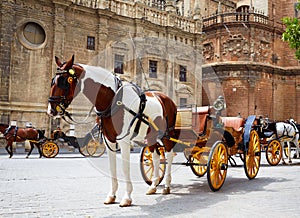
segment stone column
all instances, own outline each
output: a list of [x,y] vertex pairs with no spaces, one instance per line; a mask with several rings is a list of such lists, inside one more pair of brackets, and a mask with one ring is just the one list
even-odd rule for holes
[[66,38],[66,24],[65,11],[66,9],[72,2],[68,0],[55,0],[53,1],[54,5],[54,14],[55,12],[54,19],[53,32],[54,40],[53,51],[54,55],[58,56],[62,56],[65,52],[65,48],[64,46]]
[[99,13],[101,11],[98,11],[98,33],[98,40],[96,48],[98,48],[98,52],[97,65],[101,66],[105,68],[106,66],[106,61],[105,63],[106,57],[106,52],[108,40],[108,18]]
[[15,30],[16,32],[15,19],[15,11],[13,8],[16,3],[12,0],[3,0],[0,4],[1,8],[0,13],[0,34],[1,32],[0,39],[0,64],[1,62],[0,69],[0,101],[9,101],[10,97],[10,91],[9,93],[10,87],[11,61],[12,53],[11,49],[14,38]]

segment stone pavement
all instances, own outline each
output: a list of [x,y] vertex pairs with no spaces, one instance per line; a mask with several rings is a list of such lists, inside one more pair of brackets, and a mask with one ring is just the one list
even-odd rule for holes
[[[110,186],[106,153],[101,158],[84,158],[79,153],[65,154],[58,154],[57,158],[49,159],[45,158],[39,159],[36,153],[26,160],[25,154],[17,154],[11,159],[7,158],[7,154],[0,153],[0,217],[108,217],[223,217],[296,217],[300,215],[299,207],[300,179],[300,165],[282,166],[271,167],[266,164],[265,153],[262,154],[262,165],[256,179],[250,181],[246,177],[243,167],[229,167],[226,180],[220,191],[214,193],[209,189],[206,175],[198,179],[187,166],[173,164],[173,186],[170,195],[161,195],[162,186],[159,187],[158,194],[148,196],[144,195],[148,187],[142,179],[139,167],[139,153],[132,153],[132,178],[134,187],[133,196],[133,206],[128,208],[120,208],[118,204],[110,205],[104,205],[103,203]],[[124,191],[124,183],[120,181],[117,201],[120,201]],[[179,152],[173,161],[178,163],[183,160],[183,155]],[[118,162],[121,159],[118,153]],[[293,162],[300,163],[299,159]],[[123,176],[120,170],[119,175]]]

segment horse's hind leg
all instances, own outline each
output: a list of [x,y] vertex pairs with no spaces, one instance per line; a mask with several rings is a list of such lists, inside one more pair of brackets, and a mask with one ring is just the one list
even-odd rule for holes
[[33,150],[34,146],[32,142],[28,142],[30,143],[30,150],[27,155],[26,158],[28,158],[31,154]]
[[299,147],[300,145],[298,141],[299,139],[299,132],[298,135],[295,137],[294,142],[294,143],[296,147],[296,157],[294,157],[298,159],[299,157],[300,148]]
[[171,175],[171,169],[173,158],[173,148],[170,152],[166,152],[167,162],[166,177],[166,181],[165,188],[163,190],[162,194],[170,194],[171,178],[172,180]]
[[287,144],[288,142],[288,155],[289,163],[291,164],[292,163],[291,156],[291,144],[288,140]]
[[152,181],[151,185],[147,191],[146,194],[148,195],[155,194],[157,189],[156,188],[159,182],[159,175],[160,159],[160,155],[158,154],[156,150],[154,150],[154,152],[152,154],[152,160],[154,172],[152,179]]
[[39,143],[37,143],[35,144],[38,150],[39,154],[39,158],[43,158],[42,157],[41,144]]

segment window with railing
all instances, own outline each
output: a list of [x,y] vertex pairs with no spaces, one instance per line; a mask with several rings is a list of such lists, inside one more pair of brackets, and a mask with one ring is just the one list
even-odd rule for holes
[[180,98],[179,106],[180,104],[180,106],[184,106],[187,105],[187,98]]
[[87,49],[90,50],[95,50],[95,37],[91,36],[87,36]]
[[185,66],[180,65],[179,68],[180,68],[179,71],[179,81],[184,82],[188,81],[187,80],[187,76],[186,78],[187,74],[186,76],[187,72],[187,67]]
[[237,11],[236,20],[239,21],[249,21],[249,6],[242,6],[238,8],[237,7],[236,13]]
[[149,62],[149,77],[152,78],[157,78],[157,63],[159,62],[151,60]]
[[123,74],[124,74],[124,55],[115,54],[114,61],[114,73]]
[[0,122],[3,123],[7,123],[8,124],[10,120],[9,114],[1,114],[0,117]]

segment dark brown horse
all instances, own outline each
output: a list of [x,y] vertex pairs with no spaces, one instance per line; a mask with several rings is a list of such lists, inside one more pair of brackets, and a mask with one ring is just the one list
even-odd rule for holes
[[6,124],[0,124],[0,131],[4,136],[7,142],[7,144],[5,148],[10,156],[9,155],[10,159],[13,155],[13,151],[12,146],[13,142],[23,142],[26,140],[28,140],[30,144],[31,148],[26,157],[27,158],[29,157],[34,147],[35,144],[39,151],[40,159],[42,156],[42,152],[41,152],[39,140],[43,139],[45,131],[43,130],[38,130],[34,128],[31,127],[27,128],[20,128],[16,126],[10,126]]
[[160,158],[156,148],[160,145],[165,146],[168,165],[166,173],[166,182],[163,194],[170,194],[172,154],[174,143],[167,139],[167,136],[175,137],[174,129],[177,110],[176,106],[172,100],[164,94],[157,92],[142,92],[139,87],[134,84],[126,82],[122,82],[110,72],[100,67],[74,64],[74,55],[72,58],[64,63],[55,57],[58,68],[56,75],[52,80],[50,94],[48,109],[48,115],[52,116],[69,114],[65,111],[76,95],[81,92],[86,96],[95,107],[95,111],[101,120],[101,125],[104,138],[107,143],[112,183],[112,187],[104,203],[109,204],[115,203],[118,184],[116,166],[116,144],[120,145],[123,164],[123,171],[126,183],[126,191],[119,206],[130,206],[132,202],[131,196],[132,190],[132,183],[130,177],[130,145],[131,141],[147,141],[153,156],[154,170],[153,182],[146,194],[152,194],[156,192],[156,187],[159,181],[159,170]]

